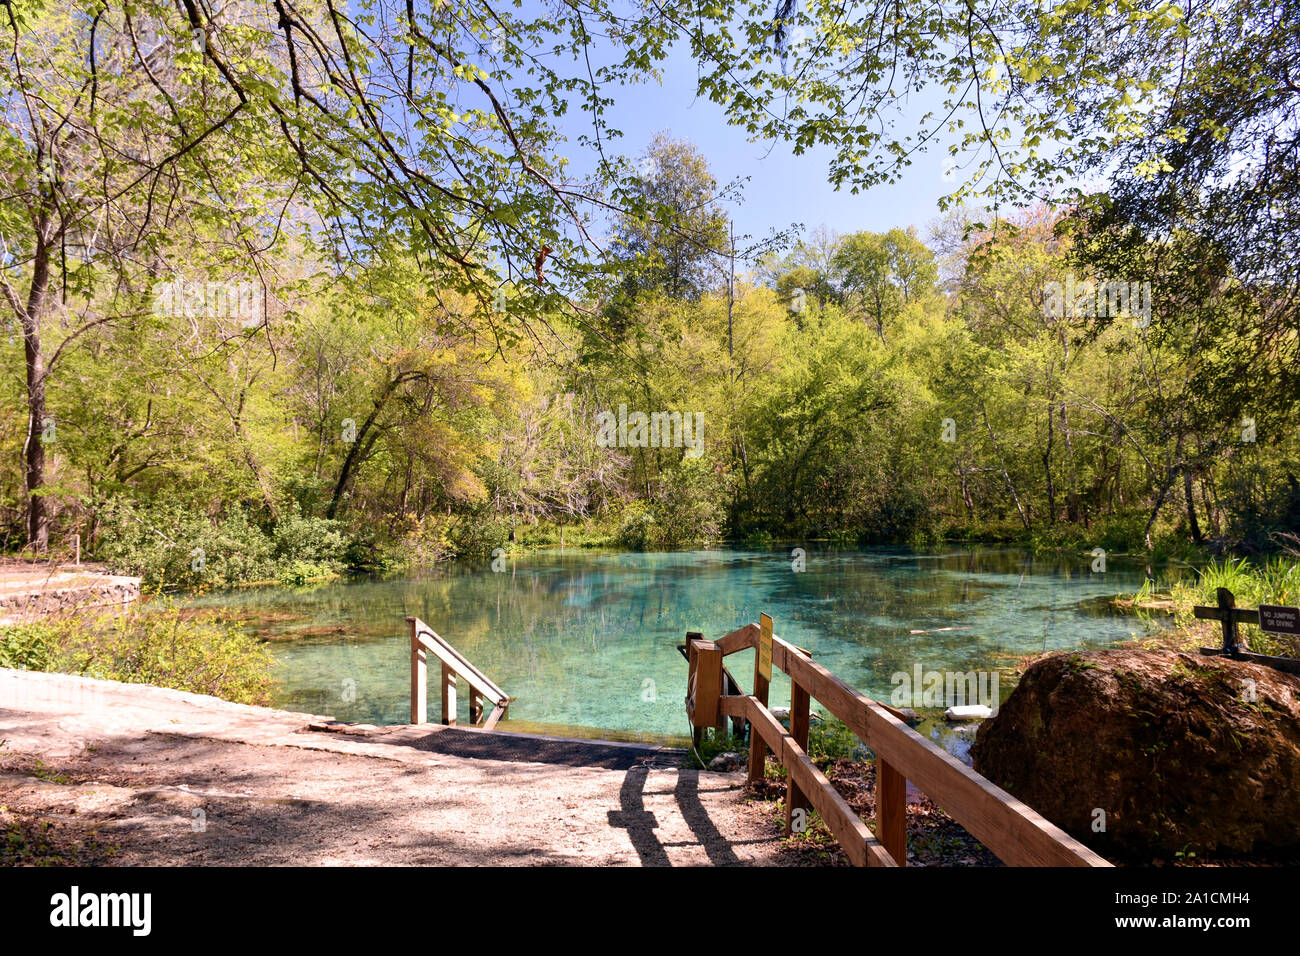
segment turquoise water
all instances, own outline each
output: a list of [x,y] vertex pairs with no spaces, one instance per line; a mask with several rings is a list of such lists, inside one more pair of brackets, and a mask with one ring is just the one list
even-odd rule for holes
[[[776,634],[812,651],[818,661],[863,692],[888,701],[894,688],[890,674],[922,670],[1002,670],[1001,697],[1010,692],[1013,657],[1046,650],[1103,646],[1144,634],[1141,621],[1104,612],[1104,599],[1140,587],[1144,571],[1109,560],[1105,573],[1092,573],[1090,555],[1044,557],[1005,547],[951,547],[922,552],[900,549],[808,549],[805,572],[794,572],[788,550],[720,550],[664,553],[534,552],[507,561],[505,571],[493,573],[488,562],[448,566],[403,579],[342,581],[310,589],[264,589],[209,595],[191,603],[222,608],[276,642],[276,706],[376,724],[407,722],[409,705],[409,647],[405,615],[422,618],[517,700],[509,712],[513,721],[659,735],[688,733],[684,707],[686,665],[676,648],[689,629],[715,639],[766,612],[774,618]],[[753,677],[752,651],[728,657],[727,666],[747,688]],[[770,701],[788,704],[789,684],[778,671]],[[438,714],[436,671],[430,667],[429,711]],[[467,692],[461,689],[459,718],[468,720]]]

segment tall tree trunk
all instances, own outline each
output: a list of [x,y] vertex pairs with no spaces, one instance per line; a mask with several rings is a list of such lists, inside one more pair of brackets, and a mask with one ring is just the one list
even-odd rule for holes
[[1193,492],[1193,484],[1191,470],[1186,467],[1183,471],[1183,484],[1189,525],[1193,540],[1196,545],[1201,545],[1203,541],[1202,533],[1198,522]]
[[1055,487],[1051,467],[1051,458],[1054,442],[1054,426],[1053,422],[1055,411],[1053,396],[1049,393],[1047,407],[1047,438],[1042,457],[1043,466],[1046,479],[1046,488],[1049,524],[1054,524],[1056,519]]
[[[1078,523],[1080,519],[1080,496],[1078,486],[1078,471],[1070,432],[1067,403],[1063,400],[1059,406],[1062,439],[1066,452],[1067,486],[1067,518],[1070,523]],[[1085,516],[1083,524],[1087,524]]]
[[36,240],[31,287],[25,309],[20,318],[24,335],[28,416],[28,426],[23,448],[26,490],[28,501],[28,546],[39,553],[48,550],[50,517],[48,501],[40,492],[46,477],[46,452],[43,435],[46,416],[46,367],[42,348],[41,325],[46,306],[49,281],[50,249],[47,240],[49,213],[46,209],[36,223]]
[[356,434],[342,465],[326,513],[326,518],[333,519],[337,516],[345,492],[356,468],[363,462],[372,447],[377,436],[371,436],[367,444],[367,437],[387,403],[399,385],[406,381],[420,376],[410,371],[400,373],[388,382],[375,400],[372,410]]
[[997,444],[997,440],[988,418],[986,408],[981,401],[981,411],[994,451],[997,455],[1001,473],[1024,526],[1026,530],[1030,530],[1030,518],[1021,501],[1019,496],[1006,468],[1005,463]]
[[1200,484],[1202,496],[1202,505],[1207,517],[1209,528],[1212,534],[1217,535],[1221,533],[1221,526],[1211,501],[1209,490],[1210,481],[1207,477],[1203,476]]
[[1145,545],[1149,550],[1152,546],[1151,534],[1154,524],[1172,486],[1178,475],[1179,471],[1183,466],[1181,462],[1171,468],[1159,491],[1144,531],[1144,539]]

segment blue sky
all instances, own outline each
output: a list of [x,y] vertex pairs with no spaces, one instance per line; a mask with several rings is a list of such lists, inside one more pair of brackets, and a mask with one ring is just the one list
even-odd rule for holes
[[[735,222],[737,235],[765,236],[771,227],[784,228],[795,222],[803,222],[806,234],[822,224],[841,234],[861,230],[881,231],[914,224],[924,237],[927,224],[940,214],[936,202],[959,182],[943,179],[946,145],[932,146],[929,152],[917,155],[898,183],[852,194],[846,187],[837,192],[828,182],[829,150],[809,151],[796,157],[785,143],[749,142],[744,131],[727,125],[721,107],[695,95],[695,63],[679,48],[662,70],[663,81],[605,90],[616,102],[606,113],[609,124],[623,133],[611,151],[636,157],[658,131],[666,131],[676,138],[690,140],[707,158],[720,185],[738,177],[752,177],[744,187],[745,204],[728,206]],[[576,110],[558,123],[570,136],[568,155],[578,170],[588,161],[575,141],[578,134],[591,131],[587,115]],[[917,103],[913,122],[934,105]]]

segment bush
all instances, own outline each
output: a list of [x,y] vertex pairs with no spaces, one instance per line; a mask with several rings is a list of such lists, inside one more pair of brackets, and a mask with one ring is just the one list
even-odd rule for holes
[[726,507],[726,489],[710,464],[702,459],[683,458],[677,466],[662,479],[653,504],[640,499],[628,502],[622,511],[615,539],[620,546],[636,550],[648,550],[679,547],[690,544],[707,544],[717,540],[721,535]]
[[734,736],[728,733],[719,733],[717,728],[706,728],[702,736],[698,747],[693,746],[688,749],[685,759],[686,766],[696,769],[708,769],[711,761],[720,754],[727,752],[748,753],[748,746],[743,738]]
[[24,670],[43,671],[47,669],[52,656],[54,631],[46,623],[33,623],[0,628],[0,667]]
[[645,501],[637,499],[627,503],[620,515],[620,520],[615,536],[617,543],[624,547],[636,550],[646,550],[652,547],[654,517]]
[[215,589],[253,581],[295,580],[305,572],[308,577],[328,576],[343,569],[348,548],[346,537],[339,522],[289,513],[268,532],[251,522],[240,509],[216,520],[174,504],[155,505],[144,510],[116,504],[109,506],[96,555],[118,571],[140,576],[146,588]]
[[35,624],[0,627],[0,662],[23,669],[76,674],[95,678],[146,684],[213,696],[240,703],[267,704],[270,698],[272,660],[266,644],[233,625],[191,618],[172,608],[145,607],[122,614],[87,615],[49,619]]
[[1087,551],[1099,547],[1110,553],[1132,553],[1145,551],[1145,528],[1150,514],[1142,511],[1135,511],[1127,513],[1096,516],[1087,527],[1062,521],[1049,525],[1042,525],[1036,528],[1030,537],[1032,545],[1038,549],[1063,549],[1075,551]]
[[456,518],[451,524],[447,532],[447,541],[456,557],[487,557],[497,548],[505,548],[513,526],[509,518],[496,514],[485,506]]
[[655,521],[650,537],[656,546],[672,548],[688,544],[710,544],[720,537],[726,511],[726,489],[711,463],[703,459],[684,458],[660,486],[655,509]]
[[286,586],[300,587],[310,582],[333,576],[334,572],[331,564],[305,561],[293,561],[278,568],[276,581]]
[[870,755],[868,750],[846,724],[834,717],[827,717],[822,720],[811,722],[809,729],[809,741],[808,752],[810,759],[820,766],[837,759],[864,760]]
[[294,514],[283,517],[273,528],[272,539],[274,548],[273,557],[278,562],[288,560],[331,566],[341,561],[348,547],[342,527],[337,521]]

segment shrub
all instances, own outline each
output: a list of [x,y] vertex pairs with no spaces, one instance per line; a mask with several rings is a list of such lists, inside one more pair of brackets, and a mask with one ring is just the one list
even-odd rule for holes
[[837,759],[863,760],[869,755],[867,749],[846,724],[833,716],[810,723],[808,753],[810,758],[820,766]]
[[512,528],[509,518],[495,513],[485,506],[458,517],[451,523],[447,533],[447,540],[456,557],[485,557],[490,555],[494,549],[503,547],[507,544]]
[[214,696],[240,703],[269,704],[272,660],[267,646],[235,625],[194,619],[168,607],[144,607],[125,613],[51,618],[36,624],[0,627],[0,661],[29,670],[67,673],[131,683],[141,683]]
[[717,755],[726,752],[748,753],[748,747],[743,738],[724,733],[720,734],[716,728],[706,728],[702,736],[698,747],[692,746],[688,749],[685,759],[686,766],[698,769],[708,769],[710,763]]
[[0,667],[24,670],[43,671],[48,668],[52,655],[54,630],[46,623],[31,623],[0,628]]
[[340,523],[334,520],[291,514],[284,517],[275,526],[272,533],[274,549],[273,557],[277,561],[292,560],[296,562],[312,562],[322,565],[331,566],[341,562],[347,548],[344,532]]
[[295,579],[303,572],[302,563],[312,566],[307,577],[327,576],[343,569],[349,545],[341,525],[335,521],[288,513],[268,532],[251,522],[242,510],[234,510],[220,519],[213,519],[175,504],[155,505],[143,510],[115,503],[108,507],[97,555],[117,571],[139,575],[147,588],[215,589],[255,581]]
[[709,462],[684,457],[681,462],[661,480],[653,504],[637,498],[623,507],[615,539],[620,546],[636,550],[647,550],[711,543],[721,536],[726,508],[726,487]]
[[636,550],[646,550],[653,546],[654,533],[652,528],[656,519],[645,501],[637,499],[627,503],[621,513],[618,528],[615,535],[616,542],[624,547]]

